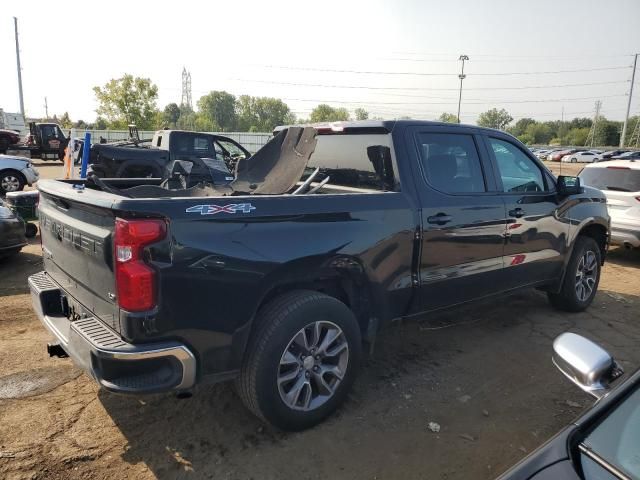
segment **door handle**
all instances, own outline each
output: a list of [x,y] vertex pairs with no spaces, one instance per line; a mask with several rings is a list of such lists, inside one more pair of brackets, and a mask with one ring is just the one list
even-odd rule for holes
[[444,213],[439,213],[434,216],[431,216],[427,218],[427,222],[430,224],[443,225],[451,221],[452,217]]
[[520,218],[524,216],[525,214],[524,210],[523,210],[519,207],[514,209],[513,209],[508,212],[510,216],[517,218]]

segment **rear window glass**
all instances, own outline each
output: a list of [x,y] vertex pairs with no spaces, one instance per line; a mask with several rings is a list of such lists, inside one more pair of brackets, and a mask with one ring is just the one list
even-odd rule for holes
[[337,134],[333,135],[318,135],[316,148],[311,156],[301,181],[305,181],[318,167],[320,170],[312,182],[320,182],[329,177],[327,186],[345,187],[345,193],[356,192],[361,189],[364,194],[370,191],[399,191],[399,184],[395,175],[391,159],[391,139],[389,134]]
[[579,175],[582,184],[594,187],[603,190],[631,192],[640,192],[640,170],[606,167],[608,168],[585,168]]

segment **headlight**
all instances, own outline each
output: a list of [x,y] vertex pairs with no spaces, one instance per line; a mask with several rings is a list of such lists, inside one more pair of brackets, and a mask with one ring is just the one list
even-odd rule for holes
[[0,218],[4,218],[6,219],[10,218],[14,218],[15,216],[14,212],[10,209],[6,207],[2,206],[0,206]]

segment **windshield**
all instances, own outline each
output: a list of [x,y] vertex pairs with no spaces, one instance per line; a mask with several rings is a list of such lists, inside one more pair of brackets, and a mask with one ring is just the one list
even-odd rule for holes
[[609,190],[631,192],[636,192],[640,191],[640,170],[634,170],[626,168],[585,168],[579,175],[582,184],[594,187],[603,190]]
[[[640,478],[640,389],[636,390],[590,433],[583,443],[584,447],[620,471],[632,478]],[[596,471],[593,465],[583,461],[583,465],[590,465],[585,469],[585,473]],[[587,474],[585,478],[604,478],[596,475],[592,477]]]

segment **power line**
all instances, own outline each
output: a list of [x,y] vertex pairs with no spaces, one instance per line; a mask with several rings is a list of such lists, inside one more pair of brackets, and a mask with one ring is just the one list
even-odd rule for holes
[[[458,88],[441,88],[419,87],[385,87],[356,85],[338,84],[326,84],[276,81],[252,79],[235,78],[228,80],[233,81],[255,83],[279,85],[324,88],[335,88],[354,89],[375,90],[379,91],[383,90],[432,91],[458,91]],[[467,88],[468,91],[485,90],[512,90],[531,89],[554,88],[585,86],[616,84],[625,84],[629,81],[607,81],[605,82],[600,82],[580,83],[559,85],[537,86],[499,87],[485,87]]]
[[[457,76],[457,73],[425,72],[395,72],[383,71],[361,70],[339,69],[308,67],[302,67],[278,65],[250,65],[253,67],[274,69],[298,71],[323,72],[326,73],[342,73],[372,75],[414,76]],[[534,75],[549,74],[572,73],[587,72],[619,70],[632,68],[629,66],[613,66],[611,67],[600,67],[581,69],[575,69],[548,71],[510,72],[498,72],[470,73],[469,76],[499,76],[522,75]]]

